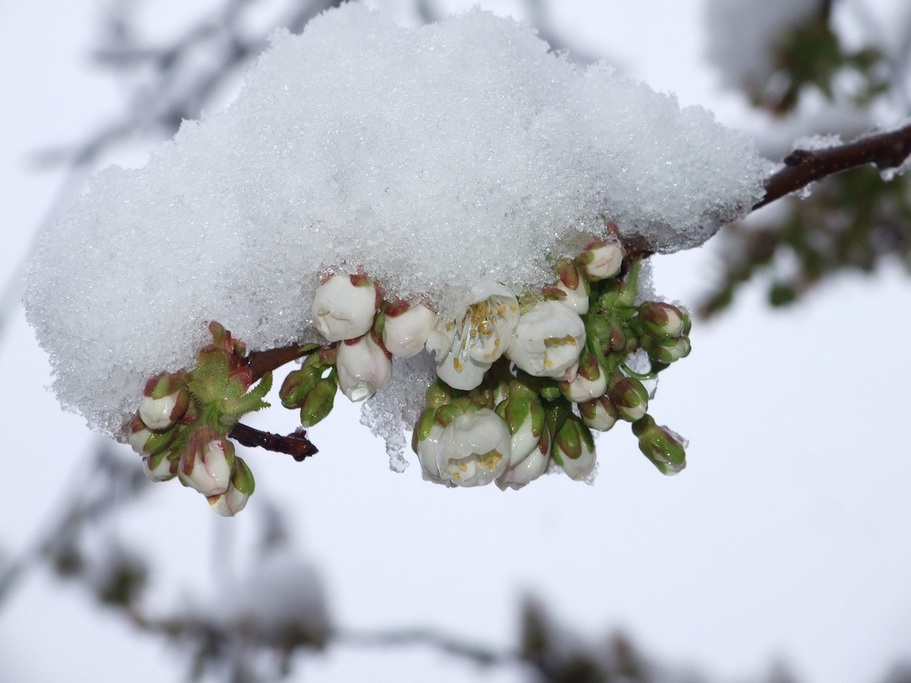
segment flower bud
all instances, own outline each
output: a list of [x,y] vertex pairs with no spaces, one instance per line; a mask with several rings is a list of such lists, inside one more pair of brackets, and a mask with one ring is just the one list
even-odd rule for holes
[[663,302],[655,302],[649,301],[641,304],[638,309],[639,319],[646,333],[657,339],[677,338],[688,334],[690,327],[690,319],[687,313],[676,306]]
[[430,334],[434,329],[436,321],[436,314],[426,306],[419,304],[414,305],[400,304],[389,307],[385,310],[382,337],[383,346],[395,357],[411,357],[422,351]]
[[313,324],[328,341],[340,341],[359,337],[370,331],[377,308],[378,291],[373,283],[367,278],[339,273],[332,276],[317,288],[312,307]]
[[311,392],[327,369],[310,365],[305,365],[287,375],[279,391],[279,396],[283,406],[290,409],[299,408],[303,405],[307,395]]
[[390,357],[384,349],[373,340],[372,335],[366,334],[358,339],[345,341],[338,346],[337,368],[339,389],[353,402],[364,400],[374,395],[376,391],[389,383],[392,377],[392,365]]
[[516,465],[523,460],[537,448],[544,429],[544,410],[540,400],[533,392],[526,387],[522,387],[513,392],[511,397],[497,405],[496,413],[505,420],[511,435],[511,455],[509,466]]
[[128,439],[133,450],[140,455],[144,456],[158,453],[166,449],[168,445],[172,442],[176,434],[176,430],[169,430],[162,432],[153,432],[148,429],[137,413],[130,424],[130,433]]
[[181,456],[177,474],[182,483],[208,497],[226,492],[230,482],[234,461],[234,446],[228,439],[215,436],[215,432],[209,428],[200,428],[191,436],[190,443]]
[[656,339],[648,337],[643,337],[641,341],[641,345],[651,359],[665,364],[669,364],[689,355],[691,351],[691,344],[687,335],[677,338]]
[[209,497],[208,501],[212,510],[221,516],[232,517],[244,508],[255,487],[255,484],[251,470],[239,456],[235,461],[234,471],[228,488],[225,493]]
[[583,423],[591,429],[603,432],[610,430],[619,418],[619,413],[617,409],[606,396],[602,396],[579,404],[579,409]]
[[154,455],[145,455],[142,459],[142,469],[147,478],[155,482],[160,482],[167,481],[174,478],[177,474],[178,466],[178,460],[169,458],[170,452],[166,451],[162,451]]
[[559,277],[555,287],[566,294],[563,302],[571,307],[577,314],[582,315],[588,312],[589,306],[590,287],[589,283],[582,275],[577,267],[570,262],[562,261],[557,266],[556,271]]
[[607,396],[616,408],[621,418],[631,422],[638,420],[645,415],[648,407],[648,392],[639,380],[632,377],[627,377],[618,373],[612,377],[608,387]]
[[620,272],[624,256],[623,246],[618,241],[595,240],[588,245],[579,256],[578,261],[589,280],[598,281],[616,276]]
[[445,427],[435,419],[435,409],[429,408],[423,411],[414,428],[412,439],[412,448],[417,455],[421,467],[423,480],[429,481],[449,487],[451,483],[441,475],[438,464],[437,455],[439,440]]
[[577,416],[571,414],[566,419],[554,439],[553,446],[553,458],[563,469],[572,480],[583,480],[591,474],[596,464],[596,455],[594,441],[590,431]]
[[138,411],[141,420],[150,430],[159,431],[167,429],[183,416],[189,406],[191,399],[189,392],[186,388],[187,375],[184,371],[176,373],[164,373],[152,378],[147,382],[143,394],[143,398]]
[[306,398],[300,412],[300,419],[303,427],[312,427],[326,417],[333,408],[337,387],[336,374],[333,370],[328,377],[320,380]]
[[569,382],[575,379],[579,356],[585,345],[585,326],[578,314],[562,302],[545,300],[537,303],[529,310],[520,316],[513,338],[506,355],[517,367],[531,375],[539,377],[548,377]]
[[436,448],[437,464],[441,477],[458,486],[476,486],[490,483],[504,472],[509,463],[511,455],[511,437],[507,423],[492,410],[484,408],[457,416],[443,429]]
[[571,382],[559,382],[558,385],[562,394],[571,402],[580,403],[594,399],[604,394],[607,387],[607,379],[594,355],[589,352],[585,352],[580,357],[580,362],[577,377]]
[[639,447],[642,452],[663,474],[671,476],[680,472],[685,468],[685,443],[681,437],[666,427],[657,425],[651,416],[646,415],[632,425],[632,430],[639,440]]

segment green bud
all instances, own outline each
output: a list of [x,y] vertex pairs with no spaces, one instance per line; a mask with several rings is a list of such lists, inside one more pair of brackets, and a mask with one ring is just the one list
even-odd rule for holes
[[515,435],[527,420],[531,420],[531,431],[534,436],[540,437],[544,427],[545,413],[543,406],[537,396],[528,392],[522,392],[500,403],[496,408],[496,413],[505,420],[510,430],[511,435]]
[[337,388],[334,370],[329,377],[319,380],[306,398],[301,408],[300,418],[302,426],[311,428],[327,416],[333,407]]
[[617,372],[610,380],[607,393],[608,399],[613,403],[622,419],[632,422],[640,419],[646,414],[648,406],[648,392],[638,379],[624,376]]
[[662,473],[670,476],[678,473],[686,467],[684,441],[680,436],[663,426],[658,426],[650,415],[646,415],[632,425],[632,431],[638,437],[640,450]]
[[279,392],[279,396],[284,407],[291,409],[300,408],[304,403],[307,396],[321,379],[324,369],[312,364],[293,371],[286,377]]
[[596,458],[594,440],[590,431],[575,414],[570,414],[565,421],[554,439],[552,457],[573,480],[584,480],[594,469]]
[[642,347],[651,359],[664,364],[670,364],[689,355],[691,348],[690,340],[686,335],[678,338],[655,339],[650,337],[644,337],[641,341]]
[[551,401],[556,400],[562,396],[560,389],[555,380],[548,380],[541,383],[539,390],[540,396],[546,400]]
[[418,451],[418,442],[426,439],[436,422],[435,417],[435,409],[431,407],[427,407],[421,413],[413,431],[412,438],[412,449],[416,454]]
[[664,302],[650,302],[641,303],[638,310],[640,324],[646,334],[657,339],[677,338],[688,334],[691,325],[689,315],[680,308]]
[[426,391],[425,396],[426,404],[427,408],[434,409],[451,403],[454,399],[453,389],[440,379],[436,379]]
[[584,424],[591,429],[603,432],[610,430],[620,417],[618,410],[605,395],[579,404],[579,410]]
[[254,478],[252,472],[244,460],[239,457],[235,457],[233,471],[231,481],[235,488],[242,493],[249,495],[254,492],[255,484]]

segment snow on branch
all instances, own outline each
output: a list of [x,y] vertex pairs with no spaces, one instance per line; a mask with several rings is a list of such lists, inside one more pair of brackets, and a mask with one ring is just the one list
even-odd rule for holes
[[896,169],[903,165],[911,154],[911,124],[889,132],[868,136],[847,144],[812,150],[796,149],[784,159],[784,167],[766,180],[764,184],[766,195],[752,207],[755,210],[828,176],[865,165],[872,164],[881,170]]

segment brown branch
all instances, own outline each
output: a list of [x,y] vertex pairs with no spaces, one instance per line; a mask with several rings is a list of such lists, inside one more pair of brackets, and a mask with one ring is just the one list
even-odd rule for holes
[[755,210],[827,176],[871,163],[880,169],[898,168],[911,154],[911,124],[894,131],[862,138],[854,142],[821,150],[794,150],[784,161],[785,167],[764,181],[766,193],[762,200],[751,208]]
[[272,349],[251,352],[246,360],[247,366],[251,369],[253,376],[253,381],[257,381],[265,374],[272,371],[286,364],[320,348],[312,344],[307,345],[294,345]]
[[277,434],[258,430],[242,423],[237,423],[228,435],[239,443],[248,447],[258,447],[275,452],[284,453],[290,455],[298,462],[317,453],[318,449],[308,440],[305,429],[299,429],[291,434],[284,436]]

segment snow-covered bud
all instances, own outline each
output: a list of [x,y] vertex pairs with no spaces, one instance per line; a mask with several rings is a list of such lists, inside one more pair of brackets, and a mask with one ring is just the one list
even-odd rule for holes
[[582,275],[577,267],[570,262],[562,261],[557,266],[556,271],[559,277],[555,287],[566,294],[563,302],[571,307],[574,311],[580,315],[587,313],[589,308],[590,284]]
[[648,392],[638,379],[624,376],[619,373],[612,377],[608,387],[607,396],[616,408],[621,418],[631,422],[638,420],[646,414],[648,406]]
[[521,370],[538,377],[548,377],[569,382],[575,379],[579,356],[585,345],[585,326],[580,316],[562,302],[545,300],[537,303],[519,318],[507,355]]
[[496,413],[506,421],[511,435],[511,454],[509,466],[517,465],[536,449],[544,430],[544,409],[538,396],[529,388],[514,381],[511,396],[496,406]]
[[617,409],[605,395],[598,398],[578,404],[583,423],[591,429],[604,432],[610,430],[619,418],[619,413]]
[[639,307],[638,316],[646,333],[657,339],[678,338],[688,334],[691,326],[690,318],[686,312],[676,306],[663,302],[650,302],[643,302]]
[[371,334],[366,334],[360,338],[343,342],[338,346],[337,367],[339,388],[352,402],[362,401],[374,395],[376,391],[389,383],[392,377],[392,365],[390,357],[386,351],[374,341]]
[[183,484],[194,489],[208,497],[218,495],[228,490],[235,458],[233,444],[226,438],[214,436],[206,440],[210,436],[214,435],[214,431],[206,428],[201,428],[191,438],[190,443],[181,456],[178,471],[178,477]]
[[591,474],[596,464],[596,452],[592,434],[577,416],[571,414],[567,417],[554,439],[553,446],[553,458],[572,480],[583,480]]
[[306,398],[300,412],[300,420],[303,427],[312,427],[327,416],[332,410],[337,389],[337,373],[333,371],[328,377],[318,381]]
[[160,452],[167,448],[174,438],[176,434],[176,430],[169,430],[162,432],[152,432],[148,428],[137,414],[130,423],[130,433],[128,439],[133,450],[140,455],[144,456]]
[[421,304],[410,305],[405,302],[400,302],[386,308],[384,312],[384,320],[382,334],[382,343],[393,356],[405,358],[411,357],[422,351],[430,334],[434,329],[437,315],[426,306]]
[[617,241],[596,240],[591,243],[583,250],[578,259],[584,273],[589,280],[596,281],[614,277],[620,272],[624,256],[623,246]]
[[351,276],[340,273],[332,276],[317,288],[312,307],[312,322],[328,341],[339,341],[356,338],[366,334],[371,327],[377,308],[378,291],[374,283],[365,277],[356,275]]
[[571,382],[559,382],[558,385],[562,394],[571,402],[580,403],[599,397],[605,393],[607,386],[607,379],[594,355],[589,352],[585,352],[580,357],[578,373],[575,379]]
[[687,356],[691,351],[691,344],[688,337],[684,336],[677,338],[657,339],[646,337],[641,340],[642,347],[651,359],[665,364],[669,364]]
[[651,416],[646,415],[632,425],[632,430],[639,440],[639,447],[642,452],[662,473],[670,476],[678,473],[685,468],[685,444],[683,439],[677,434],[665,427],[657,425]]
[[226,492],[216,496],[209,497],[208,501],[212,510],[221,516],[231,517],[243,510],[255,487],[254,479],[251,471],[244,461],[238,457],[235,461],[234,471],[232,475],[230,483]]
[[518,300],[508,288],[498,284],[477,287],[470,293],[470,301],[461,320],[439,320],[435,329],[428,337],[427,348],[436,356],[438,376],[453,388],[464,390],[474,389],[482,382],[485,373],[508,349],[519,318]]
[[139,415],[144,424],[153,431],[159,431],[167,429],[183,416],[189,406],[191,398],[189,392],[186,388],[187,374],[183,371],[176,373],[163,373],[154,377],[147,382],[143,394],[143,399],[139,408]]
[[167,481],[174,478],[177,474],[178,464],[178,460],[167,458],[171,454],[167,451],[163,451],[153,455],[145,455],[142,459],[142,469],[147,478],[155,482],[160,482]]
[[437,466],[441,476],[457,486],[475,486],[488,484],[502,474],[508,465],[511,454],[511,436],[507,423],[492,410],[484,408],[460,415],[447,425],[440,435],[437,447]]

